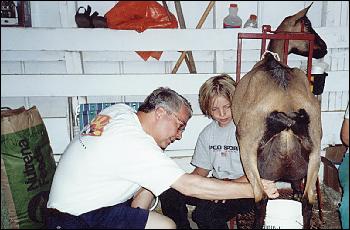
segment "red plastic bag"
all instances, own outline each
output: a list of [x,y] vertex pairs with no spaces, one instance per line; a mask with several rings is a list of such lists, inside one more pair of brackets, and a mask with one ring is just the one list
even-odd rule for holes
[[[105,14],[106,19],[108,28],[114,29],[125,30],[135,30],[140,33],[144,31],[149,28],[178,28],[178,23],[176,17],[165,9],[162,5],[155,1],[119,1],[116,5]],[[136,51],[145,61],[151,56],[159,60],[162,53],[162,51]]]

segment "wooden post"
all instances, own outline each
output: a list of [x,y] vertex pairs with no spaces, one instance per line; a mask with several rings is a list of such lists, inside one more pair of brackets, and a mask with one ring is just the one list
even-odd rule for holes
[[171,15],[167,5],[166,1],[162,1],[163,6],[166,10],[166,11],[169,21],[171,21]]
[[[193,56],[192,51],[184,51],[182,52],[186,52],[185,60],[187,65],[190,72],[191,73],[196,73],[196,69],[194,60]],[[185,21],[184,18],[180,1],[174,1],[180,27],[182,29],[186,29]]]
[[[211,1],[208,5],[206,9],[198,23],[196,27],[196,29],[200,29],[204,23],[209,13],[213,7],[215,3],[215,1]],[[175,74],[177,71],[182,62],[186,55],[186,52],[183,52],[179,58],[172,71],[172,74]]]

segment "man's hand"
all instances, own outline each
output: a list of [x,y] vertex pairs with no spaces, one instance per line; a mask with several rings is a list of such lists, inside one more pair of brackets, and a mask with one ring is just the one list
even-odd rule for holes
[[277,198],[279,195],[277,188],[274,182],[269,180],[261,179],[262,183],[264,187],[264,190],[268,197],[271,198]]

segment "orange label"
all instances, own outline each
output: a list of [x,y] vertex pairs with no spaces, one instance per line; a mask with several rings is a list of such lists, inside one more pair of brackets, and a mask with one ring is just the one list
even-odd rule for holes
[[85,136],[87,135],[92,136],[101,136],[104,128],[109,122],[110,118],[110,116],[104,115],[97,115],[90,123],[87,127],[86,130],[83,131],[82,135]]

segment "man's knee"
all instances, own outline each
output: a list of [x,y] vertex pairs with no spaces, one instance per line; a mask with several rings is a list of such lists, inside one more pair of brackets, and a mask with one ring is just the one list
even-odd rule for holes
[[171,219],[165,216],[158,213],[152,212],[150,212],[145,228],[148,229],[176,229],[176,225],[174,221]]
[[168,222],[169,221],[167,224],[169,229],[176,229],[176,224],[175,223],[172,219],[168,218]]

